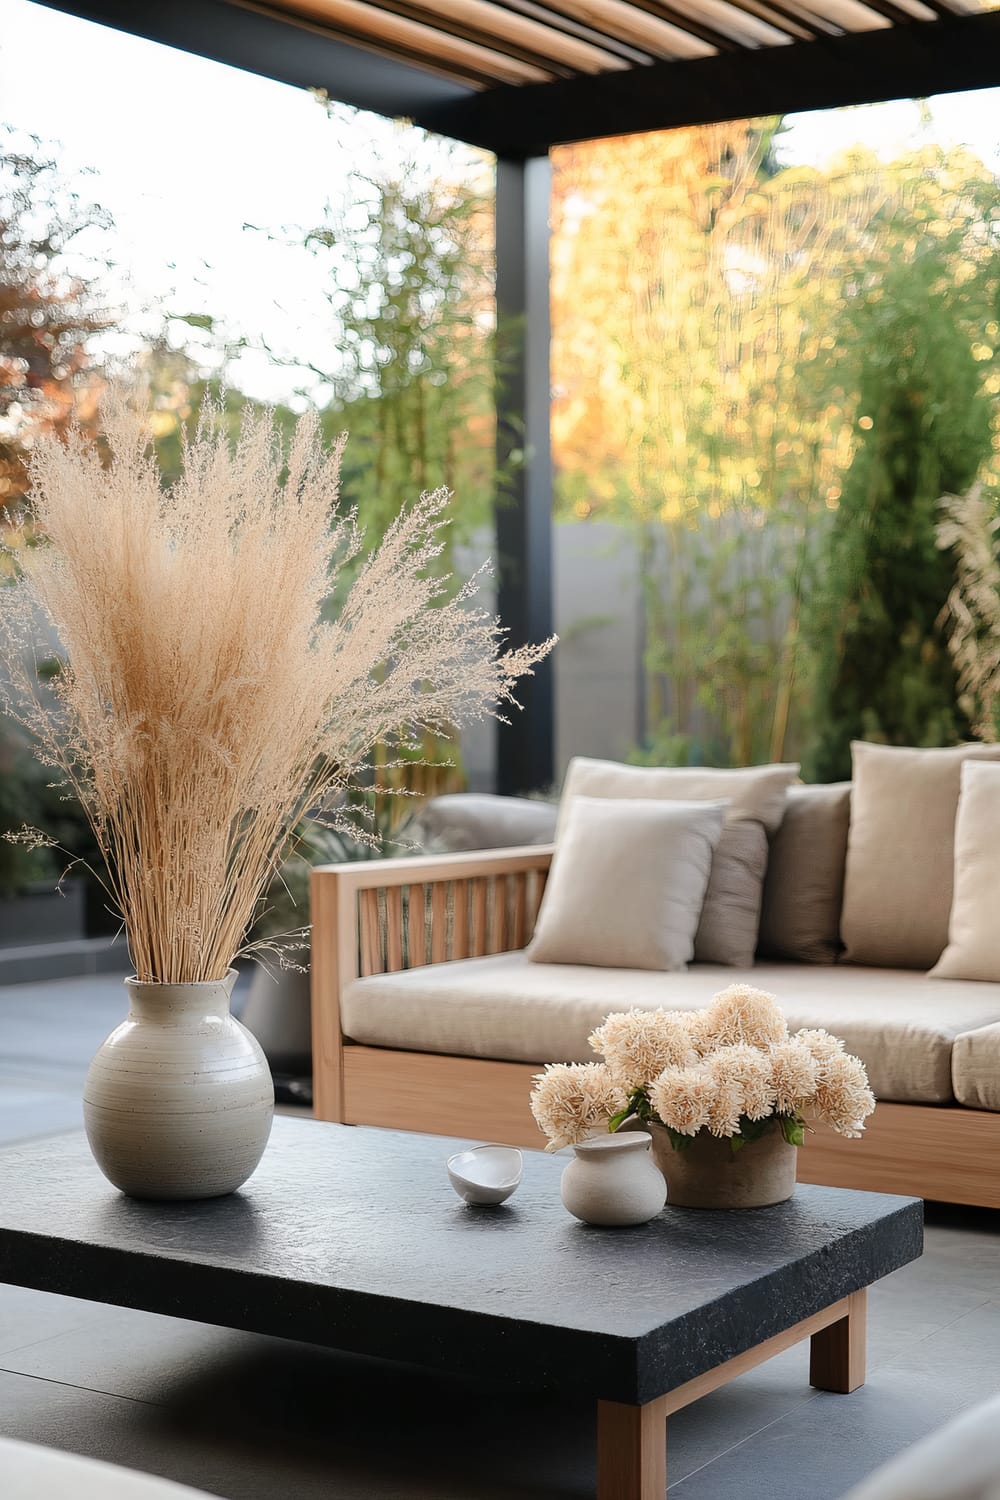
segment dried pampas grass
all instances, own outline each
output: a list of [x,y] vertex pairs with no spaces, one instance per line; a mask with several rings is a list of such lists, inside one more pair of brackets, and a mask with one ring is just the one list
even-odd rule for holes
[[[367,557],[353,516],[337,512],[341,444],[325,452],[315,420],[303,417],[286,452],[270,419],[246,413],[235,450],[210,416],[186,449],[183,474],[165,493],[150,449],[147,415],[132,393],[118,389],[104,404],[104,457],[79,434],[38,444],[32,462],[34,519],[44,544],[18,554],[19,579],[0,591],[0,646],[9,667],[5,707],[34,735],[41,760],[59,772],[85,808],[107,867],[110,894],[122,914],[136,974],[141,981],[181,982],[220,979],[232,963],[294,824],[356,781],[374,744],[395,735],[447,734],[457,722],[511,705],[516,681],[545,655],[551,643],[505,652],[496,619],[472,606],[477,577],[452,598],[433,572],[449,497],[444,491],[422,497],[393,523],[380,546]],[[50,689],[39,688],[32,655],[45,621],[57,634],[64,666]],[[321,608],[347,567],[356,572],[336,620],[324,621]]]

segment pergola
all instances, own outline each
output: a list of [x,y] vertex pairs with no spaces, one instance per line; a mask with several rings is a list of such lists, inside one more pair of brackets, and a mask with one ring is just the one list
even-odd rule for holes
[[[554,145],[604,136],[1000,85],[1000,0],[648,0],[269,0],[163,0],[152,6],[125,0],[39,0],[66,12],[298,86],[325,89],[332,99],[418,124],[496,154],[496,288],[498,321],[517,329],[516,352],[499,399],[498,444],[501,463],[516,449],[525,454],[496,513],[500,616],[516,644],[551,632],[551,461],[549,436],[548,151]],[[545,665],[524,693],[525,712],[498,736],[498,787],[514,793],[547,785],[553,776],[552,670]]]

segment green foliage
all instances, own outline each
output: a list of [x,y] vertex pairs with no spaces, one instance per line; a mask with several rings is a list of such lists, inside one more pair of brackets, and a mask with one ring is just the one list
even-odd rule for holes
[[18,832],[26,823],[33,826],[43,822],[48,775],[34,758],[26,737],[17,725],[5,718],[0,718],[0,898],[16,897],[38,882],[51,881],[53,886],[60,872],[51,850],[40,848],[34,849],[9,842],[5,835]]
[[305,245],[329,262],[331,287],[328,298],[336,326],[339,364],[327,370],[314,369],[333,389],[327,419],[350,432],[343,473],[344,496],[358,507],[363,525],[374,540],[419,493],[445,486],[456,494],[456,520],[465,534],[489,521],[495,486],[492,210],[482,168],[456,152],[451,177],[429,174],[416,156],[408,163],[381,163],[371,175],[353,174],[347,207],[307,233]]
[[1000,209],[994,193],[978,262],[971,256],[966,223],[920,237],[865,287],[849,314],[847,329],[859,352],[859,440],[829,535],[805,629],[815,656],[814,744],[807,769],[817,781],[849,778],[851,738],[920,746],[951,744],[968,734],[969,724],[958,704],[956,681],[940,618],[954,580],[954,559],[935,544],[939,497],[966,490],[993,453],[992,405],[985,381],[996,358],[982,331],[997,315],[1000,269],[994,239]]
[[[755,1120],[744,1114],[740,1116],[738,1132],[729,1138],[731,1151],[734,1156],[746,1145],[758,1140],[777,1126],[782,1132],[787,1143],[794,1146],[803,1146],[805,1137],[805,1123],[797,1114],[771,1114]],[[616,1133],[632,1118],[644,1125],[654,1123],[665,1131],[674,1150],[682,1152],[690,1148],[695,1136],[679,1132],[659,1119],[649,1099],[647,1089],[641,1086],[631,1090],[625,1107],[608,1119],[608,1133]]]

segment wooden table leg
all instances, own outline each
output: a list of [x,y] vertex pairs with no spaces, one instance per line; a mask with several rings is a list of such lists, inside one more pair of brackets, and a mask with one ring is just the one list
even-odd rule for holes
[[810,1384],[820,1389],[840,1393],[850,1393],[865,1382],[866,1336],[866,1289],[849,1295],[847,1315],[811,1336]]
[[598,1475],[597,1500],[666,1500],[666,1436],[667,1398],[661,1397],[641,1406],[605,1401],[598,1401]]

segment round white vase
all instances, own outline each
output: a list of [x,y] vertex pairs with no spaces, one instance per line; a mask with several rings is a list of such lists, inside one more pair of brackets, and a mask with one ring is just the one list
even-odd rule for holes
[[591,1225],[616,1226],[638,1225],[647,1222],[663,1209],[666,1199],[666,1186],[662,1174],[650,1156],[651,1137],[645,1132],[631,1131],[589,1139],[574,1146],[574,1158],[564,1170],[561,1181],[561,1195],[564,1206],[577,1218]]
[[139,1198],[192,1199],[219,1196],[237,1189],[254,1171],[267,1144],[273,1116],[274,1092],[267,1061],[255,1038],[230,1013],[230,998],[237,974],[231,969],[223,980],[177,984],[143,983],[131,978],[125,981],[129,1004],[128,1018],[108,1037],[90,1064],[83,1095],[85,1127],[94,1157],[106,1177],[123,1192]]

